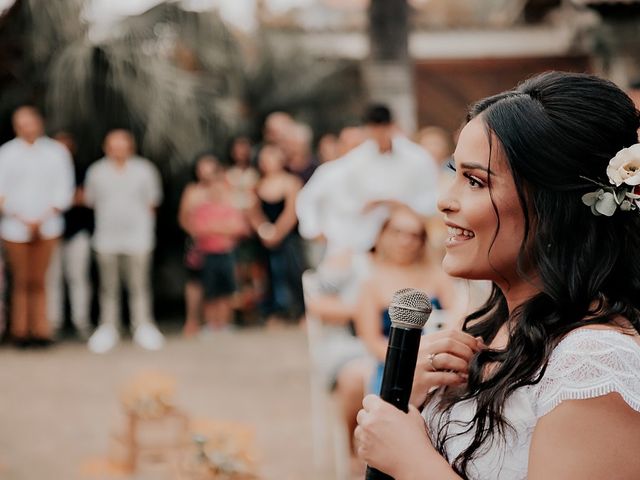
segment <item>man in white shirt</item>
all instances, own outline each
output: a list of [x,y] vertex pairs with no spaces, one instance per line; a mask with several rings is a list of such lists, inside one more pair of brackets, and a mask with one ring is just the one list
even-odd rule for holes
[[164,338],[155,325],[152,314],[150,283],[150,267],[154,247],[155,211],[162,198],[160,176],[154,165],[146,159],[135,156],[135,142],[131,133],[125,130],[113,130],[106,136],[103,147],[105,156],[90,167],[87,173],[85,188],[85,202],[95,210],[95,230],[93,240],[100,276],[100,325],[88,341],[89,349],[95,353],[105,353],[113,348],[119,340],[120,285],[121,275],[127,287],[131,312],[134,341],[145,349],[156,350],[163,346]]
[[307,239],[323,238],[326,242],[326,256],[346,250],[365,251],[372,247],[380,229],[388,214],[388,207],[396,203],[405,204],[421,214],[428,216],[436,212],[438,170],[433,159],[419,146],[400,134],[394,124],[389,109],[382,105],[374,105],[369,108],[365,118],[369,139],[340,158],[320,166],[299,194],[296,204],[300,234]]
[[2,213],[0,232],[7,255],[12,276],[11,335],[17,346],[48,346],[51,342],[51,331],[46,311],[45,276],[53,252],[64,227],[62,212],[70,206],[74,190],[74,176],[72,159],[66,149],[57,142],[45,136],[43,120],[37,109],[25,105],[15,111],[11,120],[17,137],[0,147],[0,206]]

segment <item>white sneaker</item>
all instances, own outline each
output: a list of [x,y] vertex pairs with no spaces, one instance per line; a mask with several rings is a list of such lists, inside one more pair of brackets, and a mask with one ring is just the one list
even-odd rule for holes
[[163,336],[156,326],[150,323],[139,326],[135,331],[133,337],[134,342],[144,349],[151,350],[159,350],[163,347],[165,342]]
[[115,347],[120,340],[120,336],[117,328],[111,325],[100,325],[88,340],[88,347],[91,352],[98,354],[102,354],[106,353]]

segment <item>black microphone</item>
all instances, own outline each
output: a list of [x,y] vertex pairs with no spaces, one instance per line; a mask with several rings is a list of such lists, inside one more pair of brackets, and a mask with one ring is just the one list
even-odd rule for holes
[[[419,290],[411,288],[398,290],[394,295],[388,310],[391,318],[391,326],[381,386],[380,397],[406,413],[408,412],[409,402],[422,331],[432,311],[431,301],[427,295]],[[365,480],[394,480],[391,476],[371,467],[367,467]]]

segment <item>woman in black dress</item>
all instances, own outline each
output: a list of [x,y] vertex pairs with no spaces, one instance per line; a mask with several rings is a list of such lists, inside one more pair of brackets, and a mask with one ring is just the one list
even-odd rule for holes
[[297,177],[284,170],[285,161],[283,152],[277,146],[267,145],[261,149],[258,160],[261,177],[256,190],[257,198],[250,215],[251,223],[266,251],[269,275],[269,290],[263,306],[263,315],[268,319],[274,317],[283,317],[295,321],[303,314],[304,310],[301,276],[306,267],[301,240],[297,230],[297,220],[295,212],[295,201],[302,184]]

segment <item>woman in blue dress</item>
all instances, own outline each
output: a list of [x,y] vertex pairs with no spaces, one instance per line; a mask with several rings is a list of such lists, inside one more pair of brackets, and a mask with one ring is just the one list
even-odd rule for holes
[[[456,317],[462,317],[462,310],[458,314],[460,302],[457,293],[457,289],[453,279],[443,272],[438,262],[430,260],[427,250],[427,234],[425,226],[425,219],[407,207],[397,207],[393,211],[381,230],[378,242],[384,255],[376,265],[370,277],[362,287],[355,321],[357,333],[361,338],[372,356],[378,361],[369,384],[369,390],[373,393],[379,393],[383,364],[386,354],[390,324],[390,320],[387,309],[394,293],[401,288],[416,288],[427,293],[430,297],[435,309],[443,309],[448,313],[444,322],[441,316],[439,321],[443,323],[455,322]],[[435,314],[428,324],[432,326],[438,314]]]

